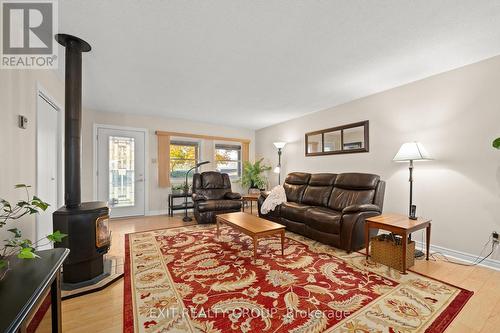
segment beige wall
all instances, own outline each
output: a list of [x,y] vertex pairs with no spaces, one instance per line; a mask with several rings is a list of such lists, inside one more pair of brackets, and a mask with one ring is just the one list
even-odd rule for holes
[[[290,143],[284,148],[283,159],[284,173],[295,171],[320,172],[337,172],[356,171],[380,174],[387,182],[385,211],[406,213],[408,198],[408,164],[393,163],[392,159],[403,142],[416,140],[422,142],[435,160],[427,162],[415,163],[415,202],[418,214],[433,218],[432,244],[477,255],[493,230],[500,231],[500,152],[491,147],[492,140],[500,135],[500,56],[487,60],[326,110],[256,131],[256,158],[264,157],[275,165],[277,158],[272,142],[284,140]],[[304,133],[336,126],[364,120],[370,120],[370,153],[314,157],[304,157]],[[276,182],[278,177],[271,177]]]
[[[93,200],[93,179],[92,175],[93,167],[93,128],[94,124],[102,124],[129,127],[144,128],[148,129],[149,151],[148,167],[149,173],[149,212],[154,213],[165,212],[167,208],[167,199],[170,192],[170,188],[162,188],[158,187],[158,177],[157,164],[151,160],[157,159],[157,141],[155,133],[156,130],[227,137],[247,139],[251,139],[250,152],[251,159],[253,159],[254,153],[254,138],[255,132],[251,130],[235,128],[186,120],[157,117],[141,116],[117,113],[101,112],[89,110],[83,110],[83,125],[82,134],[83,138],[82,147],[83,160],[82,173],[82,200]],[[202,144],[202,153],[208,154],[211,150],[207,141]],[[233,184],[233,190],[242,191],[238,184]],[[210,164],[203,170],[210,170],[212,165]]]
[[[16,183],[25,183],[33,186],[32,192],[36,192],[36,100],[37,82],[43,87],[46,92],[54,98],[60,106],[64,102],[64,87],[53,70],[6,70],[2,69],[0,73],[0,175],[0,196],[10,201],[15,201],[26,198],[21,191],[12,189]],[[16,226],[22,230],[25,237],[32,239],[35,237],[35,220],[32,216],[16,222]],[[29,117],[28,129],[19,129],[17,117],[21,114]],[[0,229],[0,239],[5,239],[6,231],[10,225]]]

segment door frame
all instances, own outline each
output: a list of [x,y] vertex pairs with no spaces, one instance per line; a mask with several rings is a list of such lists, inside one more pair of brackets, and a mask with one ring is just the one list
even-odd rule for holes
[[[57,167],[57,207],[53,207],[56,210],[64,205],[64,127],[64,110],[56,99],[52,97],[40,82],[36,81],[35,98],[35,105],[36,109],[35,116],[36,121],[35,130],[35,166],[36,170],[35,177],[35,193],[38,193],[39,188],[38,167],[38,160],[39,156],[38,145],[38,127],[39,123],[38,121],[40,105],[39,102],[39,97],[45,100],[48,104],[54,108],[55,112],[58,112],[57,117],[57,160],[58,158]],[[38,238],[38,214],[36,217],[35,233]]]
[[98,177],[97,173],[98,169],[98,142],[97,138],[98,134],[98,129],[107,129],[116,130],[133,131],[140,132],[144,134],[144,199],[144,216],[150,215],[149,214],[150,209],[149,204],[149,193],[150,189],[149,174],[149,130],[145,128],[139,128],[123,126],[105,124],[93,123],[93,134],[92,138],[93,144],[93,169],[92,173],[93,185],[93,199],[94,201],[98,200],[98,195],[97,191],[98,187]]

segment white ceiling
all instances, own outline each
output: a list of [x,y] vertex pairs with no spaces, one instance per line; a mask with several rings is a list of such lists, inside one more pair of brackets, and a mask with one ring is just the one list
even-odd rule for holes
[[84,106],[95,110],[175,117],[248,128],[257,129],[339,104],[500,54],[500,1],[496,0],[329,0],[318,1],[270,0],[175,0],[63,0],[58,2],[60,10],[59,31],[84,38],[93,46],[92,52],[84,55]]

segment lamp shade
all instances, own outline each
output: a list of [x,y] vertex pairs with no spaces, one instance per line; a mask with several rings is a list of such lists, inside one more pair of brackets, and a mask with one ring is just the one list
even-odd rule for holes
[[277,149],[281,149],[285,147],[286,143],[287,142],[275,142],[273,143],[274,145]]
[[393,159],[393,161],[406,161],[423,160],[427,160],[431,159],[428,153],[421,143],[417,142],[409,142],[401,145],[399,150]]

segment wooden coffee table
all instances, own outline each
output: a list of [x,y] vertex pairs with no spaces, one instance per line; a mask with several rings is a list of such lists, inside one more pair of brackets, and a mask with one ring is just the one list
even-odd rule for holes
[[217,223],[217,237],[220,238],[220,225],[225,224],[253,238],[254,252],[254,257],[257,257],[257,242],[259,238],[276,234],[280,234],[281,238],[281,248],[282,256],[284,252],[285,226],[267,220],[244,212],[237,212],[225,214],[217,215],[216,219]]

